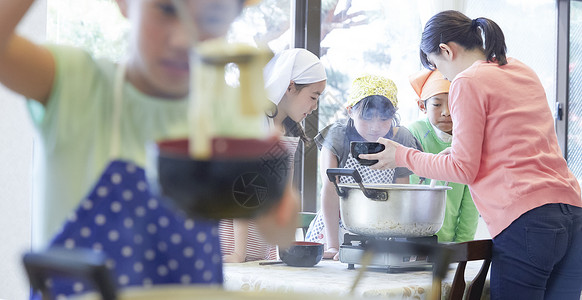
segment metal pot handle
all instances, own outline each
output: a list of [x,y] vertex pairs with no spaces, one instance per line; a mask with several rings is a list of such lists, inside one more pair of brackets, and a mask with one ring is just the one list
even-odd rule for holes
[[352,177],[359,186],[365,196],[372,200],[385,201],[389,198],[387,192],[381,191],[372,191],[365,188],[362,182],[362,179],[359,173],[356,169],[338,168],[329,168],[326,172],[329,180],[334,184],[336,191],[340,197],[347,197],[347,192],[339,187],[336,181],[336,176],[348,176]]

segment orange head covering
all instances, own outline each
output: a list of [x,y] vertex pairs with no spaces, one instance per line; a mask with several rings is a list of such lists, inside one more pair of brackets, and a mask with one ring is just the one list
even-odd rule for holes
[[430,70],[426,69],[410,76],[409,80],[414,90],[417,94],[421,100],[426,100],[435,95],[449,92],[450,82],[444,78],[444,76],[437,70]]

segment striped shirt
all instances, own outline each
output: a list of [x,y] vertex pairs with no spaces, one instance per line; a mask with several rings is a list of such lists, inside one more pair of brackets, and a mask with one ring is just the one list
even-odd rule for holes
[[[251,221],[249,225],[247,237],[246,256],[245,261],[266,260],[273,260],[277,259],[277,249],[276,245],[270,245],[263,239],[255,223]],[[219,233],[222,255],[229,255],[233,253],[235,245],[234,240],[234,234],[233,219],[224,219],[219,221]],[[289,154],[288,162],[289,160],[290,171],[288,175],[290,181],[292,177],[293,171],[294,156],[299,142],[299,137],[288,137],[284,136],[280,138],[282,144]]]

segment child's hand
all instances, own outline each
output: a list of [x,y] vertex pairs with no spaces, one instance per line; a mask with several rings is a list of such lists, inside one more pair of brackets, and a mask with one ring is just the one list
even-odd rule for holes
[[281,200],[278,204],[267,212],[255,219],[256,224],[265,241],[271,244],[276,244],[281,248],[286,248],[290,246],[294,240],[296,231],[298,224],[298,220],[299,204],[300,200],[298,194],[290,182],[289,184],[288,184]]
[[329,248],[324,252],[323,257],[325,259],[332,259],[335,261],[339,260],[339,252],[337,248]]
[[233,252],[233,253],[229,255],[225,255],[223,258],[223,263],[240,263],[245,262],[245,257],[235,252]]
[[377,142],[382,144],[385,146],[385,150],[374,154],[361,154],[358,156],[362,159],[374,160],[378,160],[378,162],[370,166],[371,169],[389,169],[397,167],[395,159],[395,153],[396,149],[400,144],[388,139],[382,138],[378,138]]

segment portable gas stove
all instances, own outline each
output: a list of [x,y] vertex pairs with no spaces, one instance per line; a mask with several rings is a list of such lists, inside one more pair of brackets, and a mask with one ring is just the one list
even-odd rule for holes
[[[355,269],[354,264],[360,264],[364,253],[371,243],[384,240],[387,241],[396,241],[433,244],[437,244],[438,240],[436,235],[423,237],[397,238],[382,238],[357,235],[346,233],[344,236],[344,243],[340,245],[339,254],[339,258],[340,262],[348,264],[348,269]],[[375,267],[386,268],[387,272],[398,271],[404,271],[423,270],[432,267],[432,262],[428,256],[406,255],[390,253],[387,251],[376,251],[370,264]]]

